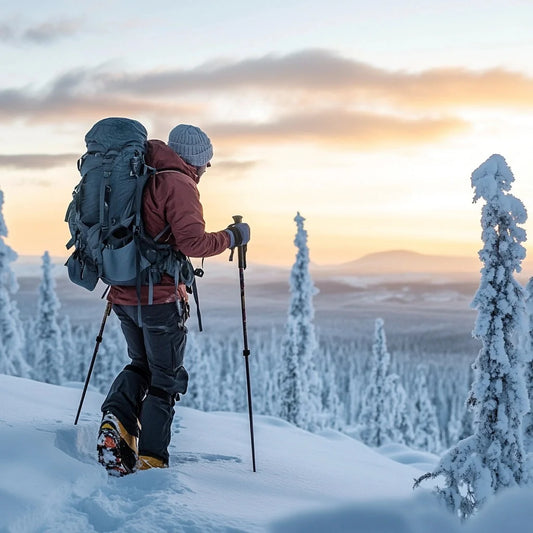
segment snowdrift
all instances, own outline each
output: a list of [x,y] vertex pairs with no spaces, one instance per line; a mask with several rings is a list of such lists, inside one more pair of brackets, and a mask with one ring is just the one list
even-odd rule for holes
[[530,503],[533,492],[525,490],[503,496],[489,509],[463,529],[426,490],[411,491],[413,478],[429,465],[434,457],[390,445],[379,453],[344,435],[330,431],[320,435],[310,434],[273,417],[255,417],[257,473],[252,473],[247,415],[235,413],[205,413],[176,405],[170,469],[146,471],[122,478],[110,478],[96,461],[95,442],[102,396],[94,392],[88,393],[79,424],[74,427],[73,422],[80,395],[79,388],[60,387],[0,374],[0,432],[1,475],[0,480],[0,532],[99,532],[103,531],[138,532],[274,531],[279,532],[313,531],[418,532],[499,532],[504,522],[508,531],[527,531],[533,518]]

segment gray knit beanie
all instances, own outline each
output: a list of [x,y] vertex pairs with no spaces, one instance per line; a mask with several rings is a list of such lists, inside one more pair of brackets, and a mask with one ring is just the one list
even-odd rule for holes
[[196,167],[200,167],[205,165],[213,158],[213,149],[209,137],[199,128],[191,125],[181,124],[172,129],[169,135],[168,145],[189,164]]

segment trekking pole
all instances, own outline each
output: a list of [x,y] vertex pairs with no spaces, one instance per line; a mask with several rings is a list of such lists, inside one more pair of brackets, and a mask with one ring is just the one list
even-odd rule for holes
[[[243,339],[244,348],[243,349],[243,355],[245,359],[246,379],[250,432],[253,472],[256,472],[254,437],[252,402],[250,372],[249,359],[250,351],[248,345],[247,326],[246,319],[245,296],[244,273],[246,266],[246,245],[238,246],[238,262],[240,286],[241,304],[242,317]],[[235,224],[241,223],[243,217],[239,215],[232,216]],[[233,252],[230,256],[230,260],[232,260]]]
[[75,420],[74,425],[78,425],[77,424],[80,414],[86,393],[88,386],[95,362],[100,343],[101,343],[106,321],[111,312],[112,306],[111,302],[108,301],[105,310],[102,320],[99,332],[96,338],[96,342],[95,347],[90,365],[87,374],[83,390],[78,409]]

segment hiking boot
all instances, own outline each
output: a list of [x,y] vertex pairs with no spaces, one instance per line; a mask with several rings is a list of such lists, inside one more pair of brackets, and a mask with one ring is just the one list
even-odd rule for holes
[[98,459],[99,463],[103,465],[111,476],[123,476],[137,471],[137,462],[138,438],[128,433],[120,421],[112,414],[108,412],[104,414],[100,427],[97,443]]
[[140,455],[138,459],[137,466],[137,470],[147,470],[153,468],[168,468],[168,464],[160,459],[153,457],[145,455]]

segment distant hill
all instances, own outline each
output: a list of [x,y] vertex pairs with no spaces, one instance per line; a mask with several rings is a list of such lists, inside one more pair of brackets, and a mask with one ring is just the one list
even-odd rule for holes
[[[322,265],[311,264],[311,273],[320,277],[333,276],[370,276],[420,274],[441,274],[478,277],[482,266],[476,255],[468,256],[453,256],[424,254],[408,250],[392,250],[368,254],[355,260],[335,265]],[[11,265],[17,277],[40,277],[42,260],[41,256],[26,256],[22,255]],[[291,265],[284,267],[255,264],[249,264],[250,269],[254,271],[254,275],[264,279],[286,279]],[[221,262],[214,259],[207,263],[205,269],[211,279],[233,275],[233,269],[228,269],[226,262]],[[67,271],[64,265],[65,257],[52,257],[53,272],[56,277],[67,277]],[[526,278],[533,275],[533,260],[523,262],[523,272],[517,277]]]
[[407,250],[392,250],[369,254],[355,260],[337,265],[319,266],[315,265],[311,267],[313,274],[319,277],[338,276],[402,276],[410,274],[418,275],[429,274],[443,274],[464,277],[478,276],[482,265],[476,257],[458,256],[429,255]]
[[346,274],[356,274],[360,275],[398,273],[478,273],[482,265],[476,257],[432,255],[428,255],[406,250],[394,250],[368,254],[356,260],[338,265],[335,269]]
[[[418,278],[425,275],[441,275],[447,279],[469,279],[474,278],[479,279],[482,265],[476,254],[472,256],[452,256],[424,254],[407,250],[392,250],[369,254],[355,260],[337,265],[322,266],[312,266],[312,273],[320,277],[337,276],[391,276],[396,277],[400,276],[413,275]],[[523,284],[529,277],[533,276],[533,259],[526,259],[522,264],[522,271],[516,276]]]

